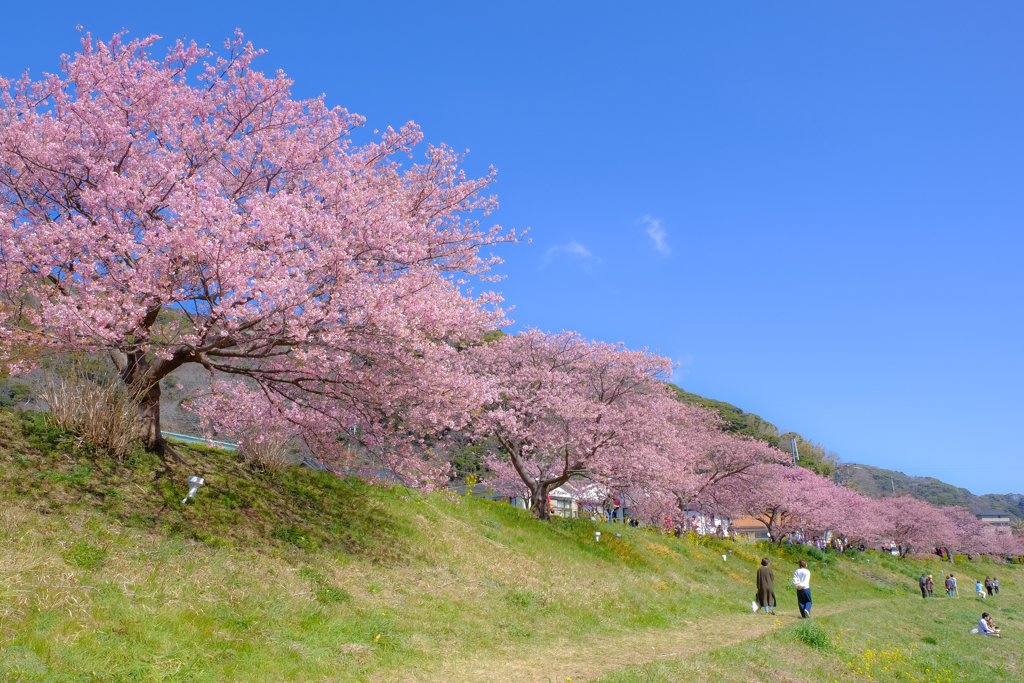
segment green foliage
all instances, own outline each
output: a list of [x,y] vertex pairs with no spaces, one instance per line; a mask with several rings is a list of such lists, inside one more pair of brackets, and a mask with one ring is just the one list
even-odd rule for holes
[[731,404],[690,393],[675,385],[670,384],[680,402],[699,405],[717,412],[724,422],[723,429],[727,432],[747,436],[766,441],[786,452],[790,451],[790,437],[796,440],[800,457],[798,464],[825,476],[832,476],[840,459],[837,455],[826,450],[822,444],[805,440],[803,436],[793,432],[781,434],[776,426],[755,414],[748,413]]
[[826,650],[831,647],[830,638],[827,632],[818,623],[811,621],[801,621],[793,629],[793,639],[806,645],[819,649]]
[[308,566],[300,570],[299,575],[308,582],[318,601],[323,604],[346,603],[351,602],[352,598],[348,592],[334,585],[321,573]]
[[505,595],[505,600],[509,605],[521,608],[529,608],[536,604],[539,600],[531,592],[524,590],[509,590]]
[[15,382],[5,378],[0,378],[0,408],[12,407],[27,400],[30,396],[31,390],[29,386],[21,383]]
[[686,391],[673,384],[668,384],[675,392],[678,399],[684,403],[700,405],[718,413],[724,422],[724,430],[733,433],[750,436],[768,441],[776,446],[780,445],[778,428],[757,415],[745,412],[736,406],[720,401],[703,397]]
[[75,567],[88,571],[96,570],[103,566],[108,554],[106,550],[95,546],[83,539],[79,539],[66,551],[63,554],[64,559],[70,564]]

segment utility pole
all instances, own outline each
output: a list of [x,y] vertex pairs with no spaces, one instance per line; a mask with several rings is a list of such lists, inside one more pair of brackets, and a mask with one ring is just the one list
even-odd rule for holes
[[893,495],[895,498],[895,491],[894,482],[892,477],[890,477],[892,490]]
[[792,466],[796,467],[796,462],[799,460],[798,449],[795,439],[795,437],[791,437]]

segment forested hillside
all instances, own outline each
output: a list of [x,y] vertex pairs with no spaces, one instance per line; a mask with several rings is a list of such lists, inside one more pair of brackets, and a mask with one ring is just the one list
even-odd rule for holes
[[790,441],[795,438],[800,459],[798,464],[825,476],[833,476],[839,461],[838,455],[827,450],[823,444],[808,440],[802,435],[795,432],[780,433],[778,427],[755,414],[747,412],[731,404],[690,393],[675,385],[671,385],[680,401],[703,406],[717,412],[724,422],[723,428],[729,432],[749,436],[766,441],[786,452],[790,452]]
[[967,507],[976,512],[984,510],[995,510],[1007,512],[1016,521],[1024,518],[1024,496],[1018,493],[975,495],[964,488],[959,488],[932,477],[909,476],[901,472],[855,463],[843,463],[839,471],[839,481],[849,480],[849,485],[862,494],[877,498],[895,490],[895,495],[909,495],[936,505],[956,505]]

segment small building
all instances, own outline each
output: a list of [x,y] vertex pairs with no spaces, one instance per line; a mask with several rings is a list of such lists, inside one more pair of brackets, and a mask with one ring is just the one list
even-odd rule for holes
[[761,522],[750,516],[745,516],[732,521],[731,530],[737,537],[745,537],[749,540],[754,541],[769,540],[768,528]]
[[1009,534],[1011,530],[1011,523],[1009,514],[1002,511],[988,510],[975,513],[976,518],[986,526],[986,531],[990,533],[1005,534]]

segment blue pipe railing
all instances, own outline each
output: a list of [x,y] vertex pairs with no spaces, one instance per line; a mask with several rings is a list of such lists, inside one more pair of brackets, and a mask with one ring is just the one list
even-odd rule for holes
[[161,433],[164,437],[184,442],[208,447],[212,443],[214,447],[226,450],[233,451],[237,449],[237,444],[232,443],[206,439],[205,437],[201,437],[176,433],[162,430]]

